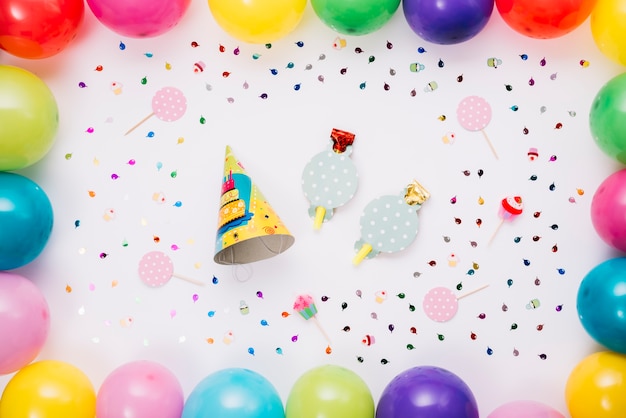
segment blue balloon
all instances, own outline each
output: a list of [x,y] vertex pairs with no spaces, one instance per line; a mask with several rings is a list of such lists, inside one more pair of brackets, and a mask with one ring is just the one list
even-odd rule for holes
[[213,373],[202,380],[194,389],[186,401],[183,411],[182,418],[284,418],[285,416],[283,404],[279,395],[274,387],[266,378],[251,370],[239,368],[230,368]]
[[25,177],[14,173],[0,172],[0,270],[9,270],[23,266],[34,260],[42,251],[46,245],[52,230],[53,222],[53,213],[50,201],[45,193],[36,183]]
[[487,24],[494,8],[494,0],[403,0],[403,11],[408,24],[415,33],[425,40],[433,43],[446,45],[464,42],[476,36]]
[[396,376],[385,388],[378,403],[376,411],[376,418],[402,418],[406,417],[451,418],[478,418],[479,414],[476,400],[471,390],[463,380],[453,373],[445,369],[433,366],[419,366],[407,370]]
[[605,261],[593,268],[583,279],[578,289],[577,302],[577,310],[581,323],[588,334],[600,344],[611,350],[619,353],[626,354],[626,258],[620,257]]

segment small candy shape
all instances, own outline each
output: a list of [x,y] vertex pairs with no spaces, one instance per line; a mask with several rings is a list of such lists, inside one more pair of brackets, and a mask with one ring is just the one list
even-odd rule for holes
[[353,264],[357,265],[365,258],[372,258],[381,252],[393,253],[405,249],[416,237],[418,230],[418,218],[416,213],[431,194],[415,180],[407,186],[401,195],[388,195],[380,197],[370,202],[365,208],[360,218],[361,239],[354,243],[357,253],[353,259]]
[[458,310],[458,301],[463,298],[478,292],[489,286],[490,285],[486,284],[457,297],[452,290],[445,287],[436,287],[430,290],[424,297],[422,306],[425,313],[430,319],[436,322],[446,322],[452,319],[456,314]]
[[522,198],[518,196],[505,197],[507,198],[502,199],[498,214],[501,220],[489,241],[490,244],[495,237],[498,231],[505,221],[512,222],[518,216],[522,214],[523,210]]
[[294,303],[293,309],[299,313],[305,320],[313,320],[316,325],[329,344],[332,344],[328,335],[321,326],[321,325],[317,319],[316,315],[318,311],[313,298],[311,295],[306,294],[304,295],[298,295]]
[[185,113],[187,106],[187,101],[181,90],[173,87],[164,87],[156,92],[152,99],[152,113],[147,116],[127,131],[125,135],[130,133],[153,116],[155,116],[162,121],[169,122],[175,121],[181,118]]
[[468,96],[461,101],[457,109],[457,117],[462,127],[470,131],[481,131],[488,144],[494,155],[498,160],[498,156],[493,145],[484,130],[491,120],[492,114],[491,106],[489,104],[485,99],[477,96]]
[[347,203],[355,194],[358,184],[358,175],[355,166],[349,157],[355,137],[352,133],[333,128],[331,132],[332,146],[327,150],[318,154],[305,166],[302,176],[302,185],[305,196],[310,200],[309,214],[314,220],[314,228],[317,230],[321,228],[323,222],[330,220],[334,213],[334,209]]
[[176,274],[174,272],[173,264],[171,258],[161,251],[152,251],[145,254],[139,261],[138,270],[139,276],[142,281],[149,286],[154,287],[160,287],[166,284],[173,277],[181,279],[197,285],[204,285],[203,282],[190,278]]

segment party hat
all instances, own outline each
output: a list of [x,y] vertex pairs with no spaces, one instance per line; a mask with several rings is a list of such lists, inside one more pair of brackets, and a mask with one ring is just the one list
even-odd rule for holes
[[295,240],[256,185],[246,173],[244,167],[234,155],[231,148],[227,145],[224,164],[224,174],[221,190],[220,206],[218,217],[216,243],[214,259],[215,263],[228,265],[249,263],[266,259],[283,252],[293,245]]

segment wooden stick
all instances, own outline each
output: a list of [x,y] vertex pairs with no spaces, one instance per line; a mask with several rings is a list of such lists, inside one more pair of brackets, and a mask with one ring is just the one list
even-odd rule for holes
[[483,128],[481,131],[489,146],[496,159],[500,159],[499,158],[493,145]]
[[125,136],[129,134],[146,121],[153,116],[154,116],[154,112],[153,112],[147,116],[135,125],[128,130],[124,135]]
[[194,284],[201,286],[204,286],[205,284],[204,282],[185,276],[184,276],[174,273],[172,276],[177,278],[188,282]]
[[503,224],[504,223],[504,219],[501,219],[501,220],[496,229],[492,235],[488,242],[488,246],[491,244],[496,235],[500,228]]
[[489,285],[490,284],[486,284],[476,289],[470,291],[462,295],[457,297],[457,300],[459,300],[465,297],[469,296],[482,290],[488,287]]
[[316,317],[317,316],[313,316],[309,319],[313,319],[316,325],[327,341],[329,345],[332,345],[331,341],[328,335],[319,322]]

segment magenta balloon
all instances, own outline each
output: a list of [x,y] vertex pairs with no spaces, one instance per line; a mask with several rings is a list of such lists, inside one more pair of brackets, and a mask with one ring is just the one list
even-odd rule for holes
[[136,38],[154,37],[162,34],[173,28],[182,19],[192,0],[87,0],[88,5],[95,16],[102,24],[118,34]]
[[592,223],[597,233],[603,241],[614,248],[626,253],[626,168],[614,173],[605,179],[600,185],[593,196],[591,206],[591,217]]
[[6,272],[0,272],[0,375],[14,372],[26,366],[37,357],[47,338],[50,325],[49,308],[46,300],[37,287],[29,280],[22,276]]
[[565,418],[565,416],[556,410],[546,405],[539,402],[527,400],[519,400],[506,403],[497,408],[486,417],[489,418]]
[[415,33],[423,39],[430,42],[444,45],[461,43],[474,37],[485,27],[489,20],[494,7],[494,0],[403,0],[403,11],[408,24]]
[[122,365],[109,374],[102,384],[97,395],[96,408],[97,418],[116,418],[120,417],[145,418],[181,418],[184,402],[184,397],[182,389],[178,380],[167,368],[157,363],[149,361],[135,361]]

